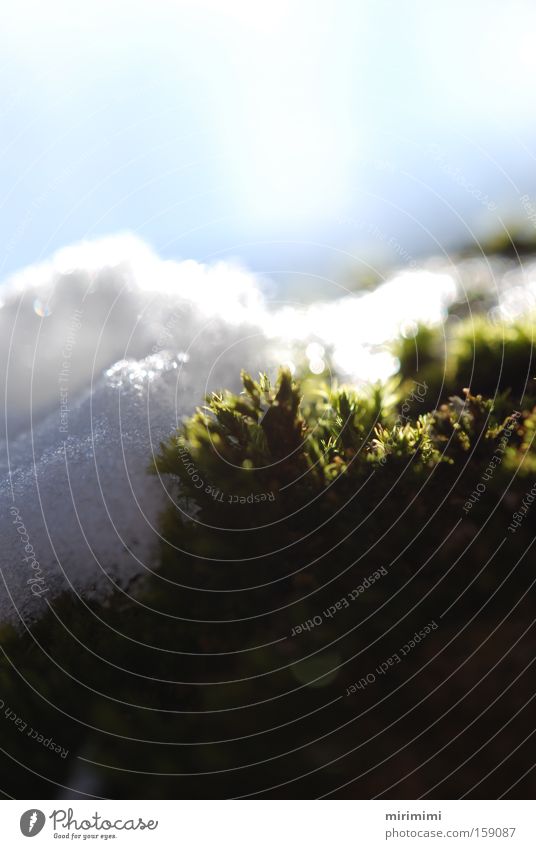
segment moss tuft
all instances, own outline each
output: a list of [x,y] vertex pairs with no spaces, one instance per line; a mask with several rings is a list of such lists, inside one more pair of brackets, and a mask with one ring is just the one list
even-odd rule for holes
[[[509,540],[508,563],[524,563],[507,581],[510,566],[499,556],[511,516],[536,475],[536,410],[515,413],[505,395],[498,404],[461,388],[436,409],[417,416],[402,415],[404,384],[361,391],[310,379],[301,386],[282,368],[275,383],[243,373],[241,394],[217,393],[162,445],[152,470],[164,477],[173,498],[161,521],[162,546],[154,571],[126,592],[118,590],[104,603],[87,604],[67,596],[53,602],[49,613],[22,633],[3,629],[0,680],[4,702],[71,751],[67,759],[51,757],[18,732],[7,736],[5,745],[12,778],[11,794],[29,796],[55,795],[54,782],[68,786],[79,754],[99,795],[125,797],[206,798],[245,794],[273,786],[265,795],[316,795],[376,769],[379,789],[392,780],[378,764],[423,729],[423,715],[413,709],[414,681],[428,692],[452,676],[453,687],[471,687],[477,671],[472,662],[460,667],[458,634],[476,643],[488,636],[504,611],[516,604],[516,622],[531,622],[532,613],[525,603],[533,569],[523,560],[531,534],[527,520]],[[442,624],[424,646],[384,675],[375,671],[429,621]],[[462,704],[428,743],[433,748],[469,722],[470,706]],[[367,674],[375,684],[361,690],[357,707],[346,693]],[[428,774],[429,786],[441,779],[446,769],[435,761]],[[502,646],[491,639],[485,651],[490,668]],[[499,728],[508,724],[501,704],[494,710]],[[368,797],[370,785],[357,782],[352,793]],[[436,657],[423,682],[420,671],[427,658]],[[360,745],[359,762],[341,756]],[[485,756],[479,760],[484,776],[491,768]],[[318,770],[318,739],[325,770]]]

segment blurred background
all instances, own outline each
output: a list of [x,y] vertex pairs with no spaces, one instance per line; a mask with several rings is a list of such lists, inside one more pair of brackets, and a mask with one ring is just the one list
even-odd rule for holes
[[536,56],[533,48],[536,8],[529,0],[501,3],[496,0],[455,0],[447,5],[414,0],[408,4],[339,0],[335,2],[215,0],[72,2],[25,0],[3,7],[0,46],[3,59],[0,80],[0,279],[74,241],[130,231],[148,242],[161,257],[210,261],[228,257],[272,278],[277,295],[335,296],[340,288],[363,284],[390,266],[415,265],[424,255],[447,252],[496,234],[513,221],[532,231],[529,196],[536,196],[534,157],[536,122],[532,102]]

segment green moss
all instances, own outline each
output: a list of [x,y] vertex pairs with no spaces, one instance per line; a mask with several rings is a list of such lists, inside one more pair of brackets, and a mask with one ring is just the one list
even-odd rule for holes
[[476,317],[472,321],[462,323],[453,340],[453,350],[456,364],[454,379],[466,386],[479,386],[479,391],[492,396],[500,392],[508,391],[519,400],[527,396],[534,399],[534,376],[536,372],[536,366],[534,354],[534,322],[530,319],[519,320],[514,323],[491,323],[483,317]]
[[[478,639],[478,629],[490,630],[498,615],[522,596],[532,577],[526,565],[501,590],[500,600],[491,594],[508,573],[503,560],[494,557],[516,505],[534,480],[536,413],[526,410],[516,418],[506,395],[498,404],[467,392],[418,417],[402,418],[404,382],[362,392],[309,379],[301,386],[283,369],[275,382],[242,374],[243,393],[217,393],[163,444],[152,472],[162,475],[173,499],[161,519],[162,545],[154,571],[124,592],[118,590],[104,603],[87,604],[67,596],[51,603],[51,611],[22,634],[5,628],[1,636],[4,658],[0,665],[1,698],[16,712],[71,751],[68,759],[60,759],[17,732],[5,736],[5,750],[34,774],[9,759],[12,795],[55,795],[49,780],[65,784],[72,780],[74,752],[89,760],[99,796],[182,798],[239,795],[309,776],[271,795],[318,795],[370,768],[423,726],[418,712],[387,738],[374,735],[412,706],[412,688],[403,686],[439,648],[432,641],[361,693],[358,709],[346,695],[347,688],[385,661],[418,630],[453,605],[440,629],[445,643],[470,621],[476,622],[465,639]],[[426,684],[440,683],[459,662],[450,649],[435,663]],[[509,563],[524,557],[530,533],[527,521],[509,541]],[[483,493],[464,510],[485,469],[500,454]],[[355,715],[384,699],[382,710],[356,722]],[[336,759],[362,741],[358,762]],[[461,687],[475,673],[470,664],[456,674]],[[334,762],[323,771],[317,771],[319,739],[322,763]],[[530,613],[522,606],[516,611],[521,622]]]
[[[404,381],[404,391],[409,392],[414,381],[426,384],[428,388],[425,404],[427,409],[433,409],[442,401],[466,387],[479,392],[500,402],[499,396],[506,395],[507,402],[532,407],[536,402],[534,342],[534,319],[530,316],[511,322],[493,322],[481,315],[458,322],[453,328],[445,327],[436,329],[420,326],[414,338],[399,340],[394,347],[400,362],[400,375]],[[413,404],[413,412],[418,406]]]
[[472,244],[461,251],[461,256],[480,257],[492,257],[497,256],[518,261],[523,257],[533,255],[536,249],[536,239],[533,227],[522,221],[512,221],[503,229],[491,234],[488,238],[480,239],[476,244]]

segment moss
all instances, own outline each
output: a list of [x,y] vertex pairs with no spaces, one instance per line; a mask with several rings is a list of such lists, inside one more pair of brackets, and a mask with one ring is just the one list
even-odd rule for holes
[[456,365],[454,379],[466,386],[478,386],[480,391],[491,396],[506,390],[518,399],[524,399],[526,395],[534,399],[534,375],[536,371],[536,364],[534,358],[534,324],[529,318],[510,323],[504,322],[492,323],[483,317],[478,317],[469,322],[463,322],[453,340],[453,346]]
[[[492,322],[483,315],[458,322],[454,327],[436,329],[420,326],[412,339],[400,339],[395,345],[395,352],[400,361],[400,375],[404,382],[402,394],[411,392],[411,386],[416,382],[426,385],[428,390],[425,400],[426,409],[433,409],[442,401],[466,387],[495,399],[497,404],[501,403],[500,396],[505,396],[507,404],[519,404],[530,409],[536,402],[534,339],[534,321],[531,315],[511,322],[503,321]],[[413,413],[419,407],[414,403],[412,407]]]
[[518,222],[512,221],[503,229],[492,234],[487,238],[478,240],[477,244],[472,244],[459,252],[461,256],[478,257],[492,257],[497,256],[518,261],[523,257],[533,255],[536,248],[536,241],[534,230],[531,226],[527,226],[527,222]]
[[[155,570],[125,593],[118,590],[104,603],[88,604],[68,596],[53,602],[49,613],[23,633],[3,629],[0,686],[3,700],[16,712],[71,751],[64,761],[17,732],[5,736],[5,750],[33,773],[8,758],[11,795],[54,796],[54,782],[69,786],[77,765],[95,778],[98,795],[122,797],[211,798],[263,791],[265,795],[318,795],[353,780],[352,794],[369,796],[375,781],[383,787],[408,770],[402,760],[388,767],[375,766],[422,729],[425,718],[414,706],[414,678],[425,695],[448,678],[453,687],[465,687],[477,673],[472,662],[460,667],[458,633],[476,645],[514,604],[520,627],[533,620],[524,596],[533,574],[524,558],[530,536],[528,521],[508,541],[508,563],[525,563],[510,579],[504,560],[496,557],[512,514],[536,473],[533,443],[536,412],[527,409],[517,417],[506,395],[498,404],[466,391],[418,417],[401,418],[404,385],[371,388],[367,393],[310,379],[300,385],[283,369],[275,382],[242,374],[243,393],[217,393],[162,445],[152,472],[162,475],[173,499],[161,519],[162,547]],[[462,704],[432,735],[432,747],[468,723],[474,702]],[[386,662],[431,620],[441,625],[401,665]],[[494,457],[500,456],[476,501],[469,498]],[[431,785],[446,773],[444,761],[430,765],[426,779]],[[357,703],[346,691],[371,673],[375,684],[360,688]],[[499,640],[488,642],[486,663],[505,654]],[[501,727],[506,723],[508,706],[498,705],[488,716]],[[522,751],[508,767],[517,771],[525,755]],[[421,667],[440,652],[423,679]],[[402,792],[413,796],[417,785],[413,779]],[[484,773],[492,767],[486,754],[480,761]],[[358,746],[358,756],[341,757]],[[387,663],[389,674],[375,673]]]

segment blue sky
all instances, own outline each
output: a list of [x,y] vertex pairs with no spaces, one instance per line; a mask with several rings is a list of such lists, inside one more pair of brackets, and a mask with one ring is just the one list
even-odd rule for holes
[[497,225],[497,211],[487,208],[491,200],[506,218],[523,214],[518,195],[536,191],[536,127],[532,104],[536,66],[532,40],[536,29],[536,8],[529,2],[500,3],[489,0],[443,4],[379,2],[282,2],[258,3],[241,0],[178,0],[174,2],[22,2],[2,12],[0,81],[0,278],[79,239],[129,230],[146,239],[162,256],[203,260],[237,256],[252,269],[266,271],[285,284],[323,274],[345,279],[350,269],[390,252],[404,262],[428,249],[447,247]]

